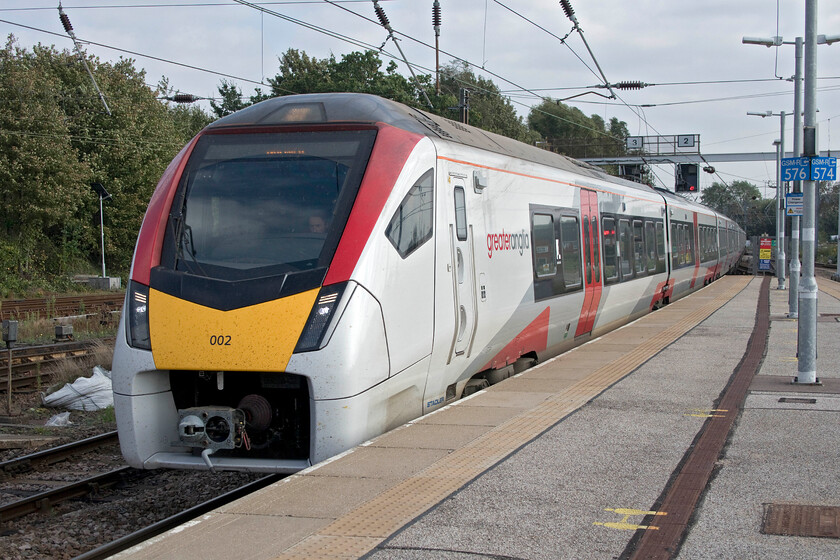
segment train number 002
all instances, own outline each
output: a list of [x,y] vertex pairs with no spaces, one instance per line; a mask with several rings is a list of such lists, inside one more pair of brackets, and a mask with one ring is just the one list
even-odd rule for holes
[[231,336],[227,335],[210,335],[210,345],[215,346],[227,346],[231,345]]

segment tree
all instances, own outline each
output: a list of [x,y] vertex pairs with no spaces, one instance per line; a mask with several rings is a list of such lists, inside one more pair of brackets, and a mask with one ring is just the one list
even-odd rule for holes
[[434,113],[457,121],[458,115],[455,108],[459,105],[460,91],[463,87],[469,90],[469,124],[483,129],[528,143],[533,144],[539,139],[539,135],[531,132],[518,115],[510,100],[503,96],[497,85],[490,80],[474,74],[467,64],[453,61],[441,68],[441,89],[444,94],[435,103]]
[[615,118],[610,119],[609,128],[599,114],[588,117],[580,110],[549,98],[530,110],[527,121],[530,128],[538,132],[548,144],[549,149],[572,157],[599,157],[623,155],[626,151],[625,141],[629,133],[626,123]]
[[221,98],[221,102],[217,105],[212,99],[210,102],[211,107],[215,115],[220,118],[228,115],[248,106],[242,99],[242,91],[231,81],[223,79],[220,86],[217,89]]
[[89,185],[93,182],[101,182],[113,197],[105,206],[106,265],[115,272],[127,272],[136,238],[148,200],[165,167],[189,137],[209,121],[194,109],[171,109],[157,100],[158,92],[146,85],[144,72],[136,70],[131,59],[104,64],[93,56],[86,59],[112,112],[108,115],[76,53],[38,45],[28,51],[17,46],[12,36],[0,54],[0,184],[0,196],[5,203],[0,207],[0,285],[6,287],[15,282],[93,269],[99,258],[99,200]]
[[775,199],[762,199],[760,190],[753,184],[743,180],[738,180],[728,184],[715,182],[710,186],[703,189],[700,200],[701,203],[733,219],[745,230],[748,237],[775,232]]

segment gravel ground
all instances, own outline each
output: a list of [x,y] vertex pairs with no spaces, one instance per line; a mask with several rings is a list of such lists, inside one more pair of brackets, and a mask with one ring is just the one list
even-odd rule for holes
[[[69,559],[264,476],[240,473],[216,473],[189,471],[158,470],[148,471],[150,475],[124,488],[109,490],[94,500],[58,504],[49,515],[32,515],[6,522],[0,522],[0,557],[4,560],[33,559]],[[71,425],[63,427],[44,427],[44,423],[54,414],[60,411],[41,408],[39,394],[14,394],[13,416],[0,419],[0,434],[19,434],[56,438],[42,447],[0,450],[0,462],[46,448],[111,431],[116,428],[111,411],[89,412],[71,412]],[[82,460],[65,462],[44,471],[0,481],[0,503],[8,503],[20,498],[25,492],[43,491],[64,481],[77,480],[126,465],[116,445],[86,454]],[[0,414],[7,413],[3,402],[0,406]]]

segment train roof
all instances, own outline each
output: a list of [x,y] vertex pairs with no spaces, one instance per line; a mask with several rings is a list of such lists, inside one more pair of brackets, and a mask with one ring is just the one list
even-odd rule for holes
[[397,102],[369,94],[355,93],[321,93],[281,96],[255,104],[223,118],[209,125],[208,129],[226,127],[329,123],[357,123],[372,124],[380,122],[428,137],[450,141],[552,167],[631,188],[653,193],[652,187],[612,176],[589,164],[506,137],[419,110]]

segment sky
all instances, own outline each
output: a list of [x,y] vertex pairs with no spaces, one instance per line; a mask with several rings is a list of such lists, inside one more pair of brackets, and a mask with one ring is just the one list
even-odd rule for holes
[[[588,114],[625,121],[632,136],[699,134],[701,154],[774,152],[773,141],[780,137],[780,118],[747,116],[747,112],[793,111],[794,56],[793,44],[774,48],[742,44],[741,37],[780,37],[791,42],[805,32],[805,2],[798,0],[633,0],[569,0],[581,30],[560,41],[574,27],[557,0],[440,0],[442,21],[440,40],[442,65],[457,57],[474,64],[473,71],[494,81],[524,117],[543,95],[561,99],[586,92],[607,93],[605,89],[590,87],[603,84],[598,65],[609,82],[638,81],[654,85],[639,90],[617,91],[620,100],[609,100],[591,93],[564,102]],[[376,50],[387,40],[387,33],[378,23],[371,0],[311,0],[254,2],[272,13],[229,0],[65,0],[61,3],[86,51],[108,62],[131,57],[152,86],[165,76],[177,91],[207,98],[215,97],[222,79],[233,81],[247,96],[278,71],[278,57],[291,47],[318,58],[341,55],[370,46]],[[22,48],[40,43],[70,50],[73,46],[59,19],[56,0],[0,0],[0,33],[14,35]],[[432,0],[379,0],[405,54],[418,73],[430,73],[435,64]],[[819,148],[840,151],[840,43],[817,48]],[[722,181],[746,180],[760,187],[764,196],[775,197],[775,163],[770,161],[753,163],[712,163],[717,174],[701,173],[701,188]],[[818,6],[818,34],[840,35],[840,0],[820,0]],[[673,190],[673,164],[653,167],[659,185]],[[793,117],[786,118],[786,149],[793,146]],[[386,62],[400,53],[389,40],[381,56]],[[397,59],[400,73],[409,75],[403,60]],[[595,57],[590,56],[581,37],[585,39]]]

